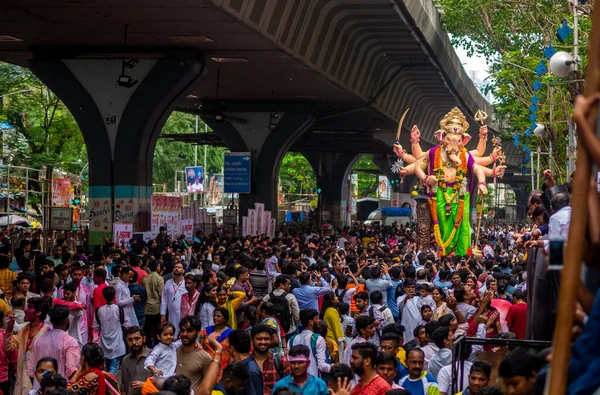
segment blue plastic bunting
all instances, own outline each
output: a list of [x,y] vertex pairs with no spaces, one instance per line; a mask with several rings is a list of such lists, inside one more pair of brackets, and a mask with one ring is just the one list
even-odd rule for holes
[[541,84],[540,80],[536,80],[532,85],[534,91],[538,91],[542,86],[542,82]]
[[531,99],[531,103],[535,105],[537,105],[539,101],[539,96],[538,98],[537,94],[534,94]]
[[545,47],[543,52],[546,59],[550,59],[557,51],[556,50],[552,45],[553,44],[549,43],[548,47]]
[[530,108],[530,112],[533,113],[537,112],[538,108],[538,106],[536,105],[531,105]]
[[572,34],[573,30],[568,24],[567,20],[563,18],[563,22],[562,25],[557,31],[556,37],[557,37],[559,41],[563,42]]
[[522,149],[523,152],[529,152],[529,149],[525,144]]
[[536,121],[538,117],[537,114],[533,113],[531,113],[529,118],[532,122]]
[[536,73],[539,77],[540,76],[544,74],[548,71],[547,67],[545,64],[543,60],[541,60],[539,65],[536,68]]
[[531,132],[531,130],[529,129],[527,129],[524,134],[525,134],[526,137],[530,136]]

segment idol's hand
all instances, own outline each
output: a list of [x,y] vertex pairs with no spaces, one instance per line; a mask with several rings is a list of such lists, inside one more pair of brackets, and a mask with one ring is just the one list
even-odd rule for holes
[[434,186],[437,182],[437,178],[434,176],[431,175],[426,178],[425,183],[429,186]]
[[408,169],[407,171],[406,167],[402,167],[399,172],[399,174],[401,177],[405,177],[408,173]]
[[494,174],[498,177],[502,177],[504,174],[506,170],[507,166],[503,165],[501,165],[496,167],[496,174]]
[[418,125],[414,125],[411,131],[411,141],[414,142],[418,142],[420,139],[420,131],[417,126]]
[[487,187],[483,184],[479,184],[478,189],[479,193],[483,195],[486,195],[488,192]]
[[498,146],[494,147],[492,154],[493,159],[498,159],[502,153],[502,148],[499,144]]
[[399,158],[402,155],[403,151],[405,152],[400,144],[394,144],[393,147],[393,151]]
[[488,133],[488,129],[487,125],[482,125],[479,130],[480,137],[485,138],[486,138]]

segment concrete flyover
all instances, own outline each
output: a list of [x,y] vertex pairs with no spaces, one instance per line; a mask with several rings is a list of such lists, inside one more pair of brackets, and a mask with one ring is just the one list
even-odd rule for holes
[[[424,149],[435,143],[433,136],[440,118],[454,106],[462,108],[475,129],[473,115],[479,109],[492,112],[466,74],[453,50],[432,0],[151,0],[122,2],[115,0],[6,0],[0,4],[0,60],[27,66],[65,101],[78,121],[87,145],[90,158],[91,201],[97,205],[96,221],[92,221],[91,236],[98,240],[114,221],[132,221],[137,232],[147,229],[152,154],[158,135],[168,115],[175,109],[200,115],[215,131],[214,143],[252,152],[254,189],[241,200],[241,215],[254,201],[263,201],[267,209],[276,210],[275,190],[277,170],[286,150],[321,153],[321,178],[327,180],[337,162],[345,168],[358,153],[390,154],[399,115],[410,107],[401,141],[408,145],[408,129],[416,122],[421,129]],[[332,204],[342,212],[347,205],[340,191],[331,191]],[[132,213],[115,213],[121,200],[133,202]],[[121,73],[138,82],[132,86],[116,83]],[[186,141],[197,141],[198,137],[188,136]],[[345,188],[343,181],[335,187]]]

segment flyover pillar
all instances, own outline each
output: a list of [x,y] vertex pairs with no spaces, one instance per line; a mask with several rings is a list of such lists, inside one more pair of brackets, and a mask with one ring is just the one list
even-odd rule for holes
[[264,203],[266,211],[272,211],[271,218],[275,218],[278,211],[277,192],[279,167],[284,156],[294,142],[306,131],[311,127],[315,120],[314,116],[307,112],[295,112],[279,113],[275,119],[271,113],[259,112],[227,112],[221,122],[209,117],[203,118],[211,128],[225,143],[231,152],[251,152],[251,193],[239,195],[239,207],[240,225],[242,216],[246,216],[249,209],[253,208],[255,203]]
[[101,245],[104,236],[111,236],[113,223],[133,223],[135,232],[150,230],[150,200],[152,193],[152,161],[156,142],[164,123],[180,100],[191,91],[204,72],[204,65],[196,60],[193,52],[174,53],[165,59],[141,60],[125,73],[138,82],[129,86],[118,85],[117,80],[122,73],[121,59],[55,59],[38,56],[29,62],[29,68],[43,82],[66,104],[76,120],[82,132],[87,149],[89,164],[89,193],[90,245]]
[[303,153],[317,174],[318,186],[321,190],[320,201],[321,218],[323,223],[328,223],[341,228],[350,223],[350,182],[349,178],[352,167],[361,154],[353,153],[331,152],[322,152],[320,153]]

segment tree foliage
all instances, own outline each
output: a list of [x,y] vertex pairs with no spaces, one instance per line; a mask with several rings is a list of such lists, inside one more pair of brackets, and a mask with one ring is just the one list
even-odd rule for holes
[[[170,141],[165,139],[159,138],[155,149],[153,161],[153,184],[166,184],[167,191],[174,191],[175,177],[176,172],[183,172],[186,167],[195,166],[195,149],[193,144]],[[180,112],[173,112],[164,125],[161,134],[184,134],[195,133],[195,116],[193,115]],[[221,174],[223,169],[223,155],[226,148],[209,146],[208,145],[206,159],[207,169],[205,169],[205,174]],[[198,166],[204,166],[204,146],[198,146]],[[199,132],[205,132],[205,124],[200,118],[198,128]],[[183,180],[180,174],[178,180]],[[210,127],[207,131],[211,132]]]
[[35,168],[50,167],[61,167],[68,171],[81,171],[87,160],[87,155],[84,142],[78,126],[70,112],[61,100],[27,69],[5,63],[0,63],[0,95],[5,95],[0,113],[0,120],[11,125],[13,129],[5,140],[4,145],[8,148],[8,152],[4,152],[11,165]]
[[[280,190],[284,197],[284,202],[290,203],[302,199],[308,199],[312,206],[316,207],[318,200],[316,196],[317,190],[317,180],[316,175],[312,167],[306,158],[302,154],[298,153],[288,152],[282,160],[279,171],[279,180]],[[304,196],[308,194],[315,194],[315,196]]]
[[[573,53],[573,34],[562,44],[554,37],[564,18],[573,27],[573,12],[570,2],[562,0],[539,1],[535,0],[437,0],[445,27],[450,34],[453,45],[464,47],[469,55],[478,54],[487,59],[491,82],[487,88],[494,96],[495,119],[499,121],[503,139],[512,139],[513,134],[519,134],[521,145],[527,145],[532,151],[541,145],[543,151],[548,151],[550,141],[555,151],[553,166],[557,167],[563,180],[565,175],[566,151],[568,126],[572,109],[572,98],[569,93],[566,79],[560,79],[547,73],[540,79],[543,85],[537,93],[540,99],[537,123],[543,123],[549,132],[546,138],[541,141],[532,134],[528,137],[523,134],[532,122],[529,118],[533,90],[532,85],[536,78],[535,70],[542,60],[544,47],[551,42],[556,49]],[[585,68],[587,56],[586,47],[591,29],[590,5],[580,8],[579,16],[580,68]],[[549,98],[549,87],[553,87],[553,95]],[[543,157],[544,165],[548,166],[547,159]]]
[[357,173],[358,177],[358,198],[370,197],[377,198],[378,178],[379,169],[373,161],[373,155],[362,155],[353,167],[352,173]]

